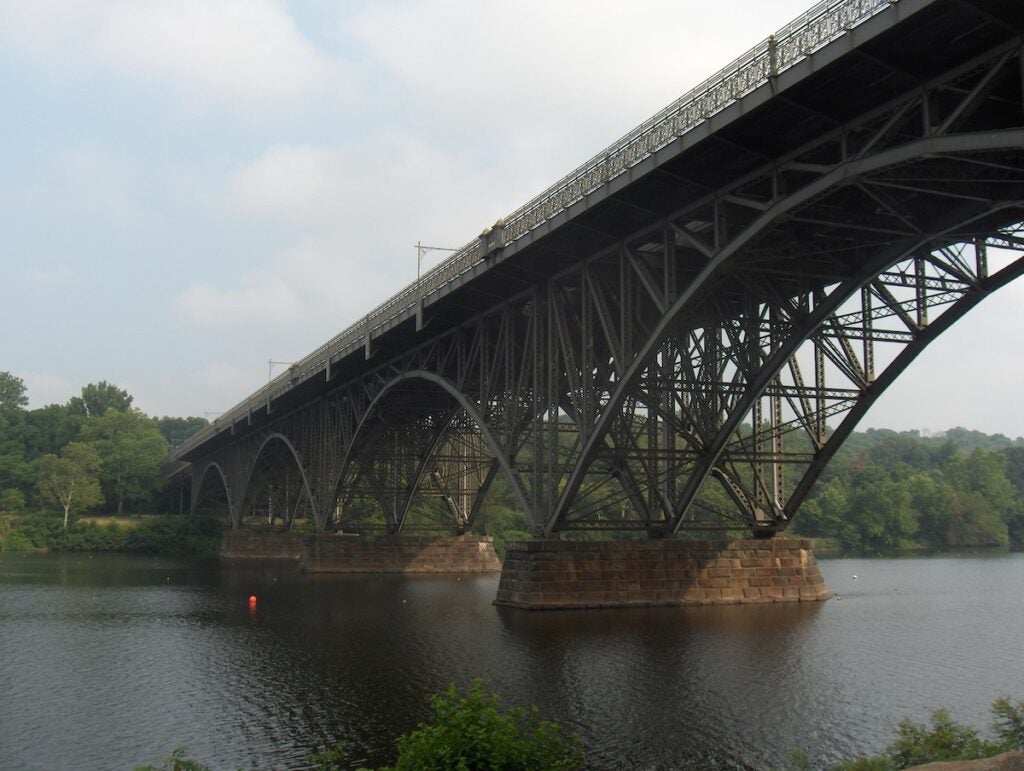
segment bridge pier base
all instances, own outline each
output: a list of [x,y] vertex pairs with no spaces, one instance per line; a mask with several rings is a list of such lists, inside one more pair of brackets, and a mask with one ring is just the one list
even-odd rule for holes
[[230,533],[225,535],[220,552],[221,558],[227,560],[270,560],[295,563],[300,571],[312,573],[483,573],[500,571],[501,567],[490,537],[470,535],[435,538],[414,536],[302,535],[280,533]]
[[650,540],[586,541],[541,540],[509,542],[495,604],[532,610],[821,601],[830,597],[815,559],[812,540],[775,538],[730,541]]

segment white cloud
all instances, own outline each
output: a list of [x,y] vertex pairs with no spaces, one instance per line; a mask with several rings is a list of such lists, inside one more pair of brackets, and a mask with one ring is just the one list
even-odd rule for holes
[[390,234],[401,234],[403,251],[408,252],[417,239],[406,234],[420,231],[424,238],[454,238],[466,241],[502,214],[510,199],[500,191],[489,191],[487,181],[494,176],[476,167],[470,157],[458,152],[447,152],[408,132],[391,130],[363,139],[359,144],[342,148],[302,145],[273,147],[236,173],[226,193],[227,206],[238,213],[307,229],[316,229],[344,236],[352,247],[369,250],[391,241]]
[[337,96],[351,92],[353,82],[345,64],[319,50],[302,35],[282,4],[273,0],[177,0],[171,4],[160,0],[113,0],[103,3],[38,0],[28,3],[12,0],[0,3],[0,40],[47,67],[66,73],[95,68],[114,73],[117,78],[168,85],[189,107],[211,107],[225,104],[264,110],[298,102],[315,95]]
[[185,320],[202,329],[222,331],[233,328],[249,328],[294,322],[301,318],[303,305],[287,278],[272,270],[257,270],[245,275],[241,287],[220,289],[205,283],[192,284],[176,300],[177,311]]
[[107,222],[128,226],[154,228],[160,218],[146,206],[150,201],[141,171],[108,150],[91,145],[79,145],[64,149],[54,156],[52,172],[56,180],[54,188],[59,192],[46,201],[40,201],[41,205],[58,206],[92,215],[99,215]]
[[366,180],[357,179],[344,153],[331,149],[300,145],[273,147],[234,175],[228,194],[228,205],[242,213],[297,225],[323,224],[330,221],[335,213],[340,213],[345,203],[346,190],[365,184]]
[[152,377],[142,378],[125,386],[136,397],[133,405],[150,415],[195,416],[213,419],[220,413],[229,409],[245,395],[259,388],[266,378],[266,364],[253,363],[244,367],[234,363],[219,360],[191,369],[183,370],[174,377]]
[[[190,286],[177,300],[178,313],[191,323],[206,328],[232,327],[251,331],[285,323],[320,330],[325,340],[415,279],[417,241],[442,246],[461,247],[510,206],[505,190],[492,191],[487,177],[460,154],[447,154],[403,132],[385,132],[354,147],[345,149],[304,145],[273,147],[237,171],[226,186],[223,206],[246,226],[275,226],[288,246],[258,258],[258,264],[234,287],[216,288],[204,282]],[[313,346],[322,341],[313,337],[307,341]]]

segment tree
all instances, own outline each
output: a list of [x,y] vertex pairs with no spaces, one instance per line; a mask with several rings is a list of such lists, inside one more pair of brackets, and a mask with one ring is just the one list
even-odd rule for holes
[[125,500],[145,499],[158,488],[161,482],[160,465],[167,453],[167,442],[157,428],[155,421],[137,410],[124,411],[109,409],[100,416],[86,422],[82,429],[82,438],[94,448],[102,461],[102,479],[104,485],[117,502],[117,515],[123,514]]
[[60,457],[52,454],[44,455],[39,461],[37,467],[37,490],[44,501],[58,504],[64,510],[64,529],[68,526],[69,516],[72,510],[82,510],[101,504],[104,500],[97,476],[101,465],[100,459],[94,448],[82,443],[69,443],[63,450]]
[[852,493],[849,499],[849,512],[856,520],[860,533],[861,547],[900,546],[906,538],[916,533],[918,526],[917,519],[910,505],[910,493],[891,477],[884,468],[872,462],[864,466],[851,485]]
[[0,411],[8,412],[23,409],[28,403],[26,388],[22,379],[3,370],[0,374]]
[[24,381],[8,372],[0,372],[0,488],[19,488],[26,490],[31,488],[32,478],[32,469],[27,457],[25,447],[25,407],[28,402]]
[[110,410],[126,411],[130,410],[133,398],[128,392],[106,381],[101,381],[97,383],[91,383],[83,387],[80,397],[72,397],[67,404],[68,410],[74,414],[86,417],[100,417]]
[[61,448],[72,441],[76,441],[81,421],[73,419],[67,407],[59,404],[52,404],[26,412],[24,416],[24,438],[26,457],[37,458],[47,453],[58,454]]
[[208,421],[204,418],[198,417],[189,417],[185,418],[164,416],[156,420],[157,426],[171,447],[177,447],[202,428],[208,425]]
[[0,514],[12,514],[21,512],[25,506],[25,498],[21,491],[16,489],[7,489],[5,490],[0,490]]

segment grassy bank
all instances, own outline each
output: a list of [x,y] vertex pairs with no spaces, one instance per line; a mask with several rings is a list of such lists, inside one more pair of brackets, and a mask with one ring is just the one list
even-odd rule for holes
[[11,515],[0,518],[0,552],[58,551],[69,552],[122,552],[179,555],[207,555],[217,553],[223,528],[219,522],[207,518],[174,516],[153,516],[96,520],[80,519],[64,529],[61,513],[43,511],[20,515]]

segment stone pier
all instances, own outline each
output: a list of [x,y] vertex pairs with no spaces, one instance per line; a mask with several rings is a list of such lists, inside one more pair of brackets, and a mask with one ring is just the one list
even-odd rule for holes
[[539,540],[509,542],[495,604],[532,610],[820,601],[830,597],[814,557],[812,540],[775,538],[730,541],[652,540],[586,541]]
[[282,533],[227,533],[223,539],[220,552],[221,559],[232,561],[270,561],[293,562],[300,571],[314,573],[483,573],[501,571],[501,565],[493,548],[492,538],[485,536],[469,535],[435,538],[412,536],[305,535]]

